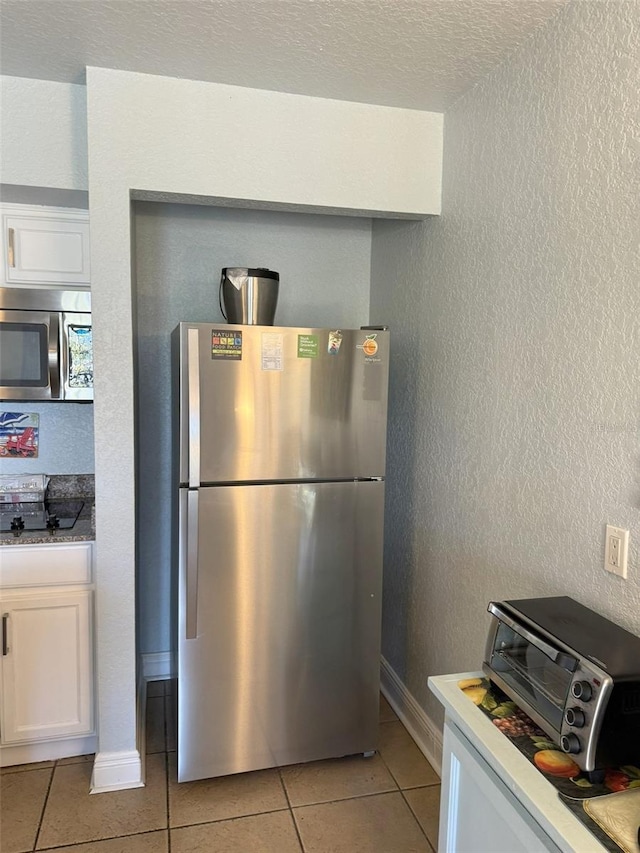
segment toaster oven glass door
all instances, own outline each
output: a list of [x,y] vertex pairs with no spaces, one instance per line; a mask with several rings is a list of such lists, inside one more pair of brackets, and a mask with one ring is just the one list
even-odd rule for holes
[[[535,638],[523,636],[513,628],[501,622],[498,627],[490,666],[512,690],[514,696],[520,696],[548,722],[556,731],[560,732],[567,698],[572,681],[572,674],[576,669],[577,661],[564,653],[555,654],[555,661],[535,643]],[[540,645],[546,647],[543,640]]]

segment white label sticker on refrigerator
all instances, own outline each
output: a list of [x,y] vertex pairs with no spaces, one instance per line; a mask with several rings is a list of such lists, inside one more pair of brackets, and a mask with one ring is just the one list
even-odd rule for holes
[[282,333],[262,333],[262,339],[261,360],[262,370],[268,371],[279,370],[283,370],[283,339],[284,337]]

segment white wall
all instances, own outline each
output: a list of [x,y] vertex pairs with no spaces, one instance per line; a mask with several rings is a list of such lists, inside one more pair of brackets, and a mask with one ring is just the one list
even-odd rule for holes
[[139,649],[143,654],[167,652],[171,648],[170,621],[171,532],[171,485],[169,460],[171,451],[170,333],[181,320],[224,323],[218,304],[218,285],[222,266],[266,267],[280,272],[280,291],[276,316],[277,325],[353,328],[368,323],[371,243],[371,219],[149,203],[135,204],[135,309],[137,437],[138,527],[138,583]]
[[[0,183],[74,190],[87,190],[87,180],[86,87],[40,80],[2,76],[0,80],[0,105],[3,116],[0,126]],[[28,201],[25,197],[18,201]]]
[[[435,720],[441,714],[426,685],[428,675],[476,669],[481,664],[488,619],[485,609],[490,600],[566,593],[640,635],[640,265],[638,255],[639,198],[640,5],[632,3],[573,3],[446,114],[442,219],[413,224],[373,222],[371,320],[388,322],[393,330],[383,641],[384,656]],[[631,530],[629,579],[625,582],[603,571],[604,528],[607,521]]]
[[[110,175],[117,187],[126,176],[126,189],[195,195],[262,203],[414,217],[440,213],[442,145],[442,114],[323,99],[195,81],[88,67],[89,162],[98,183],[102,175]],[[101,144],[98,131],[107,137]]]

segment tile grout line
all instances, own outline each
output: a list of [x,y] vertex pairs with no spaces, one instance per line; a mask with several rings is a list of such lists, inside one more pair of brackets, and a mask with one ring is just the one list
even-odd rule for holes
[[[271,809],[266,811],[254,812],[250,812],[245,814],[233,815],[227,817],[210,820],[200,820],[193,823],[181,824],[170,828],[173,830],[189,829],[198,826],[208,826],[222,823],[242,820],[246,818],[259,817],[264,815],[281,813],[291,810],[286,807],[281,808]],[[118,836],[115,838],[122,837],[128,837],[126,836]]]
[[[441,779],[439,778],[434,782],[429,782],[421,784],[409,785],[402,787],[388,764],[383,757],[381,750],[377,749],[376,753],[381,759],[394,781],[397,785],[399,790],[410,790],[425,787],[432,787],[441,784]],[[388,720],[378,723],[381,725],[398,722],[402,725],[403,729],[407,731],[402,721],[397,718],[394,720]],[[429,765],[431,767],[430,762],[423,756]],[[415,742],[409,733],[407,732],[412,741]]]
[[[405,795],[405,790],[415,790],[424,787],[433,787],[441,782],[435,782],[430,784],[414,786],[403,789],[379,750],[378,749],[378,754],[389,773],[396,784],[401,795],[421,833],[425,838],[430,849],[433,850],[431,843],[424,829],[418,820]],[[385,722],[395,722],[394,720]]]
[[166,790],[165,794],[166,814],[167,838],[167,852],[171,853],[172,844],[171,839],[170,802],[170,782],[169,775],[170,773],[168,745],[168,723],[167,706],[168,702],[167,695],[167,685],[165,681],[163,685],[162,698],[163,726],[165,766],[165,780]]
[[166,813],[167,835],[167,849],[168,853],[171,853],[171,836],[170,813],[170,800],[169,787],[170,783],[169,778],[169,753],[165,751],[165,769],[166,773],[165,777],[166,789]]
[[25,765],[11,765],[1,768],[0,778],[7,776],[14,775],[18,773],[31,772],[51,769],[52,770],[57,760],[51,760],[51,767],[44,767],[34,766],[29,764]]
[[334,799],[322,800],[315,802],[300,804],[291,808],[300,809],[312,808],[317,806],[330,805],[349,802],[355,800],[362,800],[378,796],[385,796],[391,794],[402,793],[400,789],[397,787],[393,789],[360,794],[354,796],[342,797]]
[[305,851],[304,845],[300,834],[299,829],[293,809],[283,777],[281,767],[277,767],[278,775],[285,797],[294,827],[299,843],[301,851]]
[[52,785],[54,774],[59,761],[55,760],[53,764],[50,777],[39,820],[37,830],[34,841],[33,850],[37,850],[38,843],[44,817]]
[[430,840],[407,799],[405,796],[405,792],[401,788],[400,792],[404,801],[412,816],[415,822],[422,834],[425,838],[430,849],[433,849]]
[[170,767],[168,747],[168,719],[167,710],[168,698],[167,683],[165,680],[162,689],[163,738],[164,744],[165,782],[166,831],[167,833],[167,852],[171,853],[172,847],[170,813],[170,781],[169,777],[170,771]]
[[399,791],[400,789],[400,785],[394,774],[386,761],[383,756],[381,751],[379,749],[375,752],[380,758],[384,766],[396,785]]
[[105,838],[91,839],[75,842],[70,845],[63,844],[52,847],[38,849],[35,853],[53,853],[57,850],[68,847],[73,850],[78,849],[80,853],[82,848],[88,847],[90,845],[102,844],[103,842],[116,841],[123,839],[135,838],[163,831],[164,830],[151,829],[124,835],[110,836]]

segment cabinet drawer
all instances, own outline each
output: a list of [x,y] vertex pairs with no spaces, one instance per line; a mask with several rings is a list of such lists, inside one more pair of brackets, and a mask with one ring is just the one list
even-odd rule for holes
[[92,542],[87,542],[53,545],[43,545],[7,546],[3,548],[0,557],[0,587],[5,588],[16,587],[45,586],[63,584],[87,584],[92,582]]

